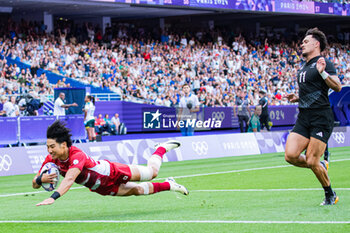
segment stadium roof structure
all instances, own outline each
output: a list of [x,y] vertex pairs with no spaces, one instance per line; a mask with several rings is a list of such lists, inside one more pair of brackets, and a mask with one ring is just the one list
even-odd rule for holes
[[[131,4],[122,3],[118,3],[114,1],[82,0],[10,0],[8,1],[0,0],[0,6],[5,9],[7,13],[15,13],[36,12],[40,13],[45,12],[53,15],[68,16],[71,18],[86,18],[107,16],[111,17],[126,18],[133,18],[162,17],[182,15],[188,15],[212,13],[216,12],[214,10],[174,8],[156,7]],[[12,8],[12,12],[7,11]]]

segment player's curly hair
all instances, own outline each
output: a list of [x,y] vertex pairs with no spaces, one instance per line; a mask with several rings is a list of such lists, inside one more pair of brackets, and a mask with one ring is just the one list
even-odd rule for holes
[[324,51],[328,44],[327,42],[327,38],[326,38],[325,34],[316,27],[311,29],[310,29],[307,31],[305,36],[311,35],[314,38],[318,41],[319,41],[320,45],[320,50],[321,52]]
[[67,128],[64,122],[58,120],[48,127],[47,132],[47,138],[56,140],[57,143],[61,143],[65,142],[67,143],[67,147],[71,147],[72,146],[72,142],[71,138],[72,134],[70,132],[71,130]]

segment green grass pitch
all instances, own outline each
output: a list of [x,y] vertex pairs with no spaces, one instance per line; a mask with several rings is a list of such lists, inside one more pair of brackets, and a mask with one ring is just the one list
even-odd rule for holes
[[[333,186],[340,198],[339,202],[333,206],[319,206],[324,197],[324,193],[311,170],[290,166],[285,162],[283,153],[279,153],[200,160],[162,163],[158,181],[162,181],[169,176],[174,176],[177,182],[186,186],[190,192],[190,196],[180,196],[171,192],[165,192],[149,196],[129,197],[105,197],[91,192],[85,188],[75,188],[59,199],[53,205],[36,207],[35,204],[49,197],[50,193],[30,188],[33,175],[27,175],[0,177],[0,233],[16,232],[143,232],[281,232],[350,232],[350,147],[331,148],[331,159],[329,173]],[[10,222],[6,221],[40,221],[38,222]],[[17,194],[12,196],[8,194]]]

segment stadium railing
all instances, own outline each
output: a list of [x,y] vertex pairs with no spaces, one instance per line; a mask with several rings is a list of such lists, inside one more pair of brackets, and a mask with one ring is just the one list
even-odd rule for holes
[[97,101],[108,101],[121,100],[121,99],[120,95],[119,95],[115,93],[93,93],[90,95],[94,96],[96,102]]

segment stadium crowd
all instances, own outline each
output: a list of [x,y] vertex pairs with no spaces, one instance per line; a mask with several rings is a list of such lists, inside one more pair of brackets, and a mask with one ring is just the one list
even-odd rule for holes
[[[7,65],[4,57],[0,63],[1,74],[0,93],[16,94],[31,90],[38,94],[53,94],[53,87],[65,87],[65,80],[51,86],[44,74],[37,78],[36,72],[39,67],[96,87],[107,87],[114,92],[120,94],[123,100],[169,106],[176,106],[181,96],[181,86],[185,83],[189,83],[193,91],[198,97],[201,106],[234,106],[236,95],[240,90],[247,92],[246,97],[252,106],[258,104],[260,90],[266,90],[270,105],[288,104],[283,95],[297,91],[296,72],[303,63],[301,60],[300,43],[293,40],[293,34],[286,35],[272,31],[262,33],[256,36],[237,33],[224,29],[199,30],[190,32],[184,31],[162,31],[155,29],[151,31],[144,28],[121,25],[114,27],[108,26],[103,35],[101,29],[90,24],[79,26],[72,24],[60,24],[54,34],[47,35],[42,24],[23,21],[19,23],[10,20],[0,28],[1,42],[0,55],[31,65],[31,70],[21,70],[15,65]],[[335,64],[342,84],[350,84],[350,61],[349,32],[329,38],[332,43],[324,55]]]

